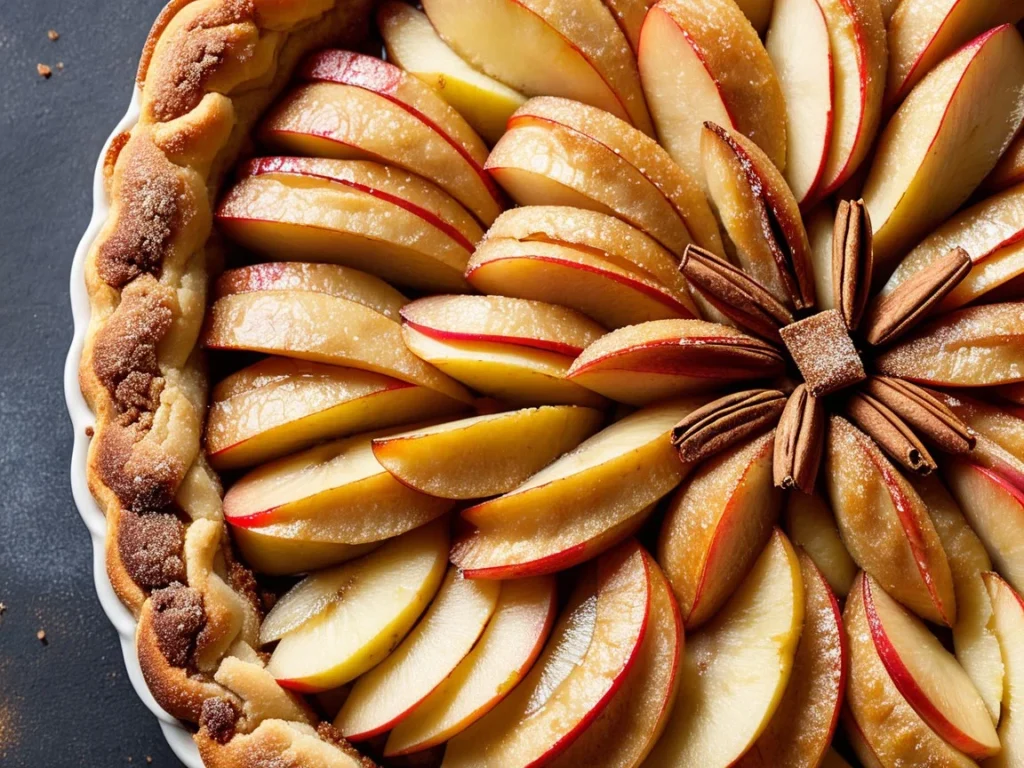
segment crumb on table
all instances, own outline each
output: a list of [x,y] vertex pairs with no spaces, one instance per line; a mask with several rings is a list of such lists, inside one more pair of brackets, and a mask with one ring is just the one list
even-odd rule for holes
[[50,78],[52,74],[52,69],[47,65],[42,63],[38,63],[36,68],[39,75],[44,78]]

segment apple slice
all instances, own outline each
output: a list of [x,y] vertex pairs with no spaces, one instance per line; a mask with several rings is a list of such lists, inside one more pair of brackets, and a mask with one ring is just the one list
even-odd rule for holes
[[[851,768],[850,764],[838,753],[833,749],[829,747],[819,767],[820,768]],[[865,768],[874,768],[871,766],[865,766]]]
[[604,0],[604,2],[625,34],[634,53],[638,50],[641,28],[645,17],[650,7],[654,4],[655,0]]
[[985,763],[986,768],[1010,768],[1024,760],[1024,712],[1021,699],[1024,688],[1024,656],[1021,645],[1024,634],[1024,601],[1004,580],[994,573],[989,572],[982,575],[991,600],[993,618],[992,627],[1001,648],[1006,671],[1005,713],[999,725],[998,734],[1002,748],[999,754]]
[[684,624],[689,631],[710,619],[739,586],[770,538],[781,504],[781,492],[773,486],[772,475],[774,434],[773,430],[752,440],[742,443],[701,463],[677,492],[669,504],[658,541],[658,560],[666,572],[679,603]]
[[941,316],[915,330],[893,347],[882,352],[875,361],[878,372],[928,384],[969,387],[989,386],[1024,381],[1024,303],[1009,302],[968,307]]
[[799,557],[802,581],[804,586],[804,623],[793,664],[791,680],[777,709],[765,731],[746,754],[735,764],[736,768],[776,768],[780,766],[828,766],[831,741],[840,717],[845,691],[848,655],[839,605],[824,576],[807,554],[800,552]]
[[676,697],[679,682],[678,671],[684,644],[684,634],[679,612],[667,580],[653,561],[649,561],[650,575],[652,584],[649,626],[639,652],[640,657],[629,672],[622,686],[602,713],[567,750],[549,764],[553,768],[613,768],[623,766],[639,766],[663,732]]
[[982,183],[981,188],[987,192],[997,192],[1015,186],[1024,180],[1024,132],[1019,132],[1009,147],[1003,154],[994,168]]
[[436,183],[487,226],[503,210],[503,197],[491,178],[482,170],[488,148],[463,117],[422,80],[379,58],[349,51],[329,49],[312,54],[300,67],[296,77],[305,84],[292,88],[264,119],[258,131],[261,142],[278,153],[353,160],[371,160],[402,168]]
[[511,238],[523,242],[531,241],[548,242],[590,251],[624,269],[651,278],[671,290],[674,296],[688,307],[695,316],[699,314],[690,296],[688,283],[679,270],[679,259],[647,234],[616,217],[590,210],[561,206],[523,206],[504,212],[489,229],[487,235],[489,239]]
[[832,282],[832,242],[836,212],[835,208],[830,201],[824,201],[804,216],[810,249],[811,270],[815,287],[816,309],[823,311],[836,308]]
[[741,267],[783,303],[801,310],[815,305],[815,291],[810,262],[810,246],[797,202],[782,175],[760,148],[741,134],[707,121],[702,129],[700,141],[702,164],[709,194],[736,250],[736,259]]
[[[848,706],[845,706],[841,718],[844,731],[853,753],[863,768],[884,768],[873,748],[869,743],[854,718]],[[912,721],[916,727],[920,721]]]
[[[916,242],[961,205],[994,166],[1024,120],[1024,42],[1016,29],[1007,24],[980,35],[931,71],[912,91],[883,130],[862,194],[874,227],[875,266],[880,278],[886,278],[898,259]],[[983,93],[984,109],[976,104]]]
[[450,376],[482,393],[519,406],[551,404],[563,404],[601,407],[605,401],[601,397],[566,378],[572,358],[566,355],[522,345],[495,342],[444,340],[421,333],[409,324],[402,327],[403,341],[413,353]]
[[[846,601],[843,618],[849,644],[850,664],[846,699],[850,714],[845,717],[848,732],[859,756],[870,766],[918,765],[941,766],[945,768],[977,768],[977,763],[953,747],[932,730],[898,688],[882,660],[876,645],[865,601],[865,583],[872,577],[862,573],[858,577]],[[877,582],[872,582],[873,592],[885,594]],[[940,645],[934,650],[945,652]],[[988,722],[988,714],[983,712],[984,719]]]
[[444,680],[391,730],[384,751],[385,757],[395,757],[423,751],[447,741],[484,715],[508,695],[529,671],[548,637],[557,612],[556,585],[553,577],[538,577],[502,582],[494,613],[476,645]]
[[661,143],[680,166],[697,179],[702,179],[699,144],[702,124],[707,120],[737,130],[759,146],[780,170],[786,167],[786,103],[771,60],[752,26],[738,6],[729,0],[660,0],[648,11],[641,33],[638,55],[638,64],[645,93]]
[[920,616],[936,623],[952,626],[956,620],[956,602],[950,567],[937,532],[919,495],[869,437],[844,418],[832,415],[826,443],[825,474],[831,505],[847,548],[858,565],[876,578],[901,602]]
[[1015,470],[1008,464],[1002,466],[987,455],[993,450],[992,442],[1009,454],[1006,458],[1020,466],[1024,456],[1024,409],[1001,403],[997,405],[970,397],[962,393],[936,392],[938,398],[975,433],[981,445],[976,447],[971,459],[979,463],[1005,473],[1008,479],[1020,486],[1024,486],[1024,473]]
[[359,544],[311,541],[300,537],[286,522],[257,528],[232,527],[231,539],[242,555],[246,564],[257,572],[273,576],[306,573],[360,557],[376,548],[382,542],[370,542]]
[[970,40],[992,26],[1000,0],[908,0],[898,4],[887,24],[887,38],[889,53],[889,65],[887,75],[886,102],[890,105],[897,105],[923,77],[944,59]]
[[482,230],[477,222],[456,200],[426,180],[412,174],[367,161],[272,157],[255,159],[242,168],[240,178],[223,196],[214,215],[219,230],[245,247],[275,259],[336,262],[377,275],[389,281],[428,291],[467,292],[462,273]]
[[715,390],[727,382],[764,378],[782,373],[784,366],[781,356],[772,345],[727,326],[699,320],[661,320],[625,327],[608,334],[588,347],[573,363],[568,374],[571,380],[620,402],[641,405],[682,394]]
[[866,157],[874,141],[881,117],[888,57],[886,42],[885,23],[879,4],[873,0],[819,0],[819,7],[824,16],[829,36],[833,68],[833,124],[827,157],[815,195],[819,200],[829,196],[851,179]]
[[269,357],[230,376],[214,387],[206,422],[205,442],[207,457],[214,469],[223,470],[256,465],[309,446],[319,441],[453,414],[465,408],[461,403],[433,390],[376,373],[279,357]]
[[584,573],[538,662],[520,685],[492,711],[449,741],[443,764],[447,768],[487,765],[516,766],[537,766],[547,763],[568,748],[605,709],[641,656],[641,648],[649,627],[652,587],[648,554],[632,540],[605,554]]
[[819,494],[807,495],[794,490],[789,492],[784,511],[785,528],[793,543],[803,549],[826,578],[831,589],[841,598],[846,598],[858,569],[841,538],[834,515]]
[[416,76],[434,88],[445,101],[458,111],[483,138],[493,145],[504,132],[507,119],[525,100],[525,96],[471,66],[444,42],[422,12],[398,0],[387,0],[379,6],[377,13],[377,25],[385,46],[388,59],[403,70]]
[[455,51],[479,69],[524,94],[561,96],[598,107],[628,121],[647,134],[654,134],[641,88],[635,60],[626,38],[601,0],[579,0],[570,7],[536,0],[480,0],[469,5],[456,0],[427,0],[423,5],[428,17],[441,36]]
[[278,291],[274,290],[229,295],[215,301],[208,312],[203,342],[207,348],[281,355],[307,361],[347,366],[378,373],[428,388],[457,401],[470,402],[472,398],[464,388],[414,355],[402,342],[402,329],[398,323],[363,305],[347,299],[311,291]]
[[992,564],[981,541],[968,524],[961,510],[941,481],[933,476],[912,479],[912,483],[924,502],[941,540],[949,561],[954,584],[958,617],[952,632],[955,655],[984,701],[994,724],[999,722],[1000,705],[1003,694],[1004,675],[998,642],[990,626],[992,611],[991,603],[980,574],[992,569]]
[[954,747],[976,759],[990,757],[999,751],[999,740],[989,714],[983,701],[964,670],[921,621],[897,603],[868,575],[863,579],[860,597],[863,602],[867,622],[876,651],[893,684],[924,721],[941,737]]
[[709,624],[688,638],[680,672],[680,694],[664,733],[644,765],[648,768],[671,768],[700,765],[709,768],[725,768],[735,764],[766,729],[780,703],[789,682],[804,620],[804,590],[797,555],[784,535],[777,530],[736,593]]
[[605,326],[615,328],[653,320],[696,317],[691,304],[684,303],[666,287],[637,271],[623,268],[611,261],[582,248],[540,241],[521,242],[510,238],[487,238],[481,244],[468,265],[466,275],[471,284],[480,291],[569,306],[586,314]]
[[1018,590],[1024,588],[1024,493],[1004,477],[991,469],[958,458],[949,461],[944,473],[951,491],[971,526],[983,543],[998,571]]
[[941,313],[974,303],[982,297],[1024,275],[1024,185],[994,195],[956,214],[926,238],[903,259],[881,293],[885,295],[954,248],[961,247],[971,256],[972,269],[933,311]]
[[765,48],[774,66],[786,104],[787,138],[785,178],[796,200],[802,205],[811,200],[823,175],[829,151],[833,126],[834,95],[832,54],[827,24],[818,0],[776,0],[771,8],[771,16]]
[[391,729],[415,708],[450,674],[472,649],[490,620],[498,602],[500,583],[467,580],[451,566],[435,598],[420,622],[386,659],[356,681],[333,724],[350,741],[363,741]]
[[263,644],[279,640],[266,669],[286,688],[303,692],[316,692],[336,687],[355,678],[381,661],[412,627],[439,587],[445,572],[448,539],[447,522],[442,520],[420,528],[390,541],[364,557],[333,569],[318,572],[300,583],[279,600],[262,624],[260,639]]
[[463,499],[483,498],[509,492],[535,473],[597,431],[603,420],[603,414],[597,410],[572,406],[544,406],[544,407],[477,416],[373,440],[373,453],[380,464],[405,485],[421,492],[444,498]]
[[423,334],[443,340],[495,342],[519,345],[574,356],[605,333],[604,329],[582,314],[558,305],[501,296],[456,296],[429,296],[408,304],[402,312],[402,319],[411,327]]
[[[630,199],[622,201],[614,198],[626,219],[632,210],[637,224],[675,253],[680,255],[690,241],[716,253],[722,254],[722,244],[718,226],[698,181],[677,165],[655,140],[602,110],[565,99],[543,97],[532,99],[516,112],[509,122],[509,128],[534,127],[552,129],[554,137],[561,138],[568,132],[594,143],[601,149],[611,151],[629,170],[628,179],[634,179],[633,172],[639,173],[637,190],[643,190],[642,196],[635,191],[627,189]],[[594,152],[595,159],[609,157],[603,152]],[[620,187],[623,179],[616,179]]]
[[372,454],[372,439],[380,433],[371,433],[324,444],[262,466],[244,476],[231,487],[224,499],[225,518],[235,527],[258,528],[286,522],[294,532],[315,541],[360,544],[392,537],[422,525],[449,510],[454,505],[451,501],[426,495],[404,485],[384,469]]

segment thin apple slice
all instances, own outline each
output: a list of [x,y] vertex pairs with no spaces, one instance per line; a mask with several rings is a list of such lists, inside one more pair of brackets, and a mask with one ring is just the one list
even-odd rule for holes
[[785,528],[793,543],[805,551],[825,577],[832,591],[842,598],[847,596],[858,569],[841,538],[834,515],[824,500],[818,494],[810,495],[791,490],[788,495],[784,511]]
[[264,119],[258,131],[261,142],[277,153],[354,160],[372,160],[401,168],[432,181],[468,209],[484,225],[491,223],[504,207],[501,192],[483,169],[488,149],[464,118],[421,79],[380,58],[350,51],[328,49],[312,54],[301,66],[296,76],[302,84],[292,88]]
[[1002,287],[1024,274],[1024,184],[994,195],[956,214],[926,238],[903,259],[882,291],[883,295],[890,293],[902,283],[956,247],[962,247],[972,258],[972,270],[936,307],[935,312],[945,312],[976,302],[985,295]]
[[887,24],[887,38],[889,53],[889,65],[887,75],[886,102],[890,105],[897,105],[923,77],[944,59],[973,38],[992,26],[1000,0],[907,0],[898,4]]
[[727,382],[764,378],[781,373],[784,367],[781,356],[772,345],[727,326],[699,320],[661,320],[625,327],[608,334],[592,344],[575,360],[569,372],[571,380],[620,402],[642,405],[682,394],[715,390]]
[[492,239],[511,238],[521,242],[532,241],[548,242],[588,250],[626,270],[637,272],[653,279],[671,290],[678,300],[685,304],[695,316],[700,315],[690,296],[688,283],[679,270],[679,259],[647,234],[616,217],[584,209],[561,206],[523,206],[504,212],[488,230],[487,236]]
[[546,642],[557,613],[557,593],[554,577],[538,577],[501,582],[498,601],[491,619],[478,642],[452,672],[391,731],[384,749],[384,757],[395,757],[423,751],[447,741],[482,717],[508,695],[529,671]]
[[524,95],[472,67],[444,42],[422,12],[399,0],[385,0],[377,10],[377,25],[384,43],[388,60],[432,86],[485,140],[493,145],[504,132],[507,119],[526,99]]
[[[851,768],[850,764],[837,752],[833,749],[829,747],[819,767],[820,768]],[[865,766],[865,768],[874,768],[871,766]]]
[[661,498],[681,481],[688,469],[678,458],[669,438],[672,427],[683,417],[708,400],[696,397],[652,406],[633,413],[607,427],[533,476],[512,492],[464,510],[462,516],[477,526],[506,525],[510,528],[557,514],[562,521],[568,518],[602,517],[602,510],[623,509],[619,519],[630,517]]
[[961,510],[941,481],[934,476],[912,479],[913,484],[927,507],[949,561],[954,584],[958,617],[952,631],[955,655],[984,701],[994,724],[999,722],[1004,677],[999,644],[991,628],[992,607],[981,574],[992,569],[992,563],[981,541],[968,524]]
[[855,757],[863,768],[884,768],[873,748],[868,742],[852,714],[848,706],[845,706],[841,718],[843,729]]
[[880,6],[875,0],[819,0],[819,7],[824,15],[829,35],[833,66],[833,125],[828,154],[816,194],[819,199],[834,193],[854,175],[865,159],[874,141],[881,117],[888,57],[886,42],[885,24]]
[[649,563],[652,586],[649,626],[639,652],[640,657],[629,672],[622,686],[602,713],[567,750],[549,764],[553,768],[627,768],[640,765],[663,732],[676,697],[679,681],[678,670],[684,647],[684,634],[679,612],[669,585],[655,562]]
[[244,558],[244,562],[256,572],[273,576],[306,573],[361,557],[379,546],[381,542],[372,542],[357,544],[312,541],[301,537],[286,522],[257,528],[232,527],[231,538]]
[[765,731],[746,754],[735,764],[736,768],[777,768],[781,766],[829,766],[830,744],[841,714],[844,699],[848,660],[846,640],[842,625],[840,607],[824,576],[807,554],[802,551],[799,555],[802,582],[804,586],[804,622],[793,665],[791,680],[779,705]]
[[949,462],[944,473],[952,493],[971,526],[983,543],[998,571],[1018,590],[1024,589],[1024,493],[1004,477],[991,469],[958,458]]
[[625,34],[634,53],[638,50],[641,28],[645,17],[650,7],[656,0],[603,0]]
[[402,329],[403,341],[413,353],[450,376],[480,392],[518,406],[553,404],[563,404],[601,407],[605,401],[600,396],[566,378],[572,358],[558,353],[516,344],[449,340],[442,340],[425,334],[406,324]]
[[222,197],[215,214],[219,230],[248,249],[281,260],[337,262],[373,274],[392,282],[428,291],[467,292],[461,273],[483,231],[473,217],[452,197],[421,177],[368,161],[270,157],[256,159],[242,167],[240,179]]
[[213,390],[205,431],[205,446],[210,464],[217,470],[234,469],[259,464],[309,446],[319,441],[454,414],[464,409],[464,405],[431,389],[372,372],[278,357],[269,357],[224,379]]
[[999,751],[999,740],[989,714],[983,701],[964,670],[923,623],[894,600],[868,574],[863,581],[861,595],[868,624],[877,653],[897,690],[932,729],[954,747],[976,759],[990,757]]
[[999,725],[998,734],[1002,748],[1000,753],[986,762],[986,768],[1010,768],[1024,761],[1024,711],[1022,701],[1024,686],[1024,656],[1021,646],[1024,635],[1024,600],[998,575],[989,572],[982,575],[991,600],[993,617],[992,629],[998,639],[1006,672],[1005,713]]
[[766,730],[782,698],[790,678],[804,620],[804,591],[797,554],[785,536],[777,530],[736,593],[709,624],[688,638],[681,668],[680,694],[664,733],[644,765],[653,768],[701,765],[707,768],[726,768],[734,764]]
[[845,419],[834,415],[830,421],[826,446],[825,472],[831,505],[847,548],[858,565],[879,580],[893,596],[920,616],[936,623],[952,626],[956,620],[956,602],[950,567],[937,532],[919,495],[870,438]]
[[1024,303],[1009,302],[968,307],[941,316],[919,328],[877,357],[875,361],[879,373],[924,383],[945,386],[980,387],[1024,381]]
[[408,304],[402,312],[402,319],[419,332],[442,340],[483,341],[515,344],[574,356],[605,333],[604,329],[582,314],[559,305],[501,296],[455,296],[428,296]]
[[[676,164],[665,150],[653,139],[602,110],[564,99],[544,97],[531,99],[510,118],[509,128],[554,125],[589,139],[615,155],[637,171],[656,193],[644,188],[645,204],[650,210],[643,215],[647,230],[667,247],[679,254],[689,240],[716,253],[722,253],[722,242],[716,221],[698,181]],[[595,155],[605,157],[602,152]]]
[[823,311],[836,308],[832,279],[832,242],[836,211],[830,200],[816,206],[804,217],[810,248],[811,270],[815,285],[816,307],[819,311]]
[[607,327],[616,328],[652,320],[695,317],[694,311],[663,285],[636,271],[623,268],[611,261],[582,248],[539,241],[522,242],[508,238],[487,238],[480,245],[467,267],[467,278],[474,287],[485,292],[568,306],[588,315]]
[[785,304],[801,310],[815,305],[814,279],[811,273],[810,246],[798,205],[783,176],[759,147],[741,134],[707,121],[703,127],[700,140],[702,165],[710,197],[736,249],[736,258],[742,268]]
[[392,540],[360,559],[310,576],[280,599],[261,626],[261,643],[279,641],[266,668],[281,684],[293,690],[312,692],[333,688],[353,679],[378,663],[412,627],[439,587],[445,571],[448,538],[446,521],[438,521]]
[[773,63],[786,104],[787,124],[787,140],[785,177],[797,201],[802,205],[810,200],[823,176],[831,142],[834,103],[833,62],[828,28],[818,0],[776,0],[771,8],[771,18],[765,43],[766,50]]
[[584,573],[541,656],[525,680],[493,710],[449,742],[442,765],[448,768],[485,765],[538,766],[548,762],[566,749],[603,712],[640,658],[640,650],[649,627],[652,586],[648,556],[636,542],[627,542],[598,559],[595,566]]
[[997,192],[1015,186],[1024,180],[1024,133],[1019,132],[1009,147],[1003,154],[997,164],[983,182],[981,188],[988,192]]
[[457,666],[471,650],[489,622],[498,602],[500,583],[467,580],[454,568],[450,567],[435,598],[419,623],[383,661],[357,680],[334,721],[334,725],[349,740],[362,741],[389,730],[412,712]]
[[1006,472],[1007,478],[1024,487],[1024,473],[1011,471],[1011,466],[1000,466],[997,462],[985,460],[986,455],[991,449],[990,443],[994,442],[1009,454],[1018,466],[1024,459],[1024,437],[1024,409],[1016,408],[1008,404],[1000,404],[996,405],[970,397],[962,393],[936,392],[938,398],[975,433],[982,445],[977,447],[971,459],[997,470]]
[[288,523],[294,531],[315,541],[360,544],[392,537],[422,525],[449,510],[454,502],[424,494],[402,484],[383,468],[373,455],[372,440],[379,433],[371,433],[324,444],[262,466],[244,476],[231,487],[224,499],[224,515],[232,526],[257,529],[279,523]]
[[423,5],[428,17],[441,36],[453,49],[479,69],[525,94],[561,96],[600,108],[628,121],[647,134],[654,134],[641,88],[635,60],[626,38],[601,0],[581,0],[570,7],[536,0],[480,0],[468,6],[458,0],[428,0]]
[[700,0],[696,2],[661,0],[648,11],[641,33],[638,62],[643,87],[660,140],[674,160],[686,171],[698,179],[702,178],[699,145],[702,124],[709,120],[738,131],[758,145],[779,169],[786,167],[786,103],[771,61],[755,31],[738,6],[729,0]]
[[209,311],[203,342],[210,349],[259,352],[280,355],[307,361],[346,366],[383,374],[410,383],[426,387],[455,400],[470,402],[472,398],[464,388],[410,352],[402,341],[402,329],[398,323],[363,305],[346,299],[310,291],[278,291],[274,290],[228,295],[213,303]]
[[[950,745],[933,731],[898,689],[877,650],[865,604],[865,582],[872,577],[862,573],[858,577],[846,601],[843,618],[849,644],[850,664],[846,699],[850,714],[844,718],[857,752],[867,765],[881,766],[914,765],[931,765],[952,768],[977,768],[977,763]],[[884,593],[878,582],[873,582],[874,591]]]
[[781,492],[773,486],[772,475],[774,430],[752,440],[740,444],[700,464],[670,501],[658,541],[658,561],[665,570],[679,603],[684,624],[689,631],[710,619],[739,586],[768,541],[781,506]]
[[883,130],[862,194],[873,224],[876,270],[883,279],[912,245],[960,206],[994,166],[1024,120],[1024,42],[1015,28],[1005,25],[980,35],[931,71],[912,91]]
[[544,406],[544,407],[477,416],[373,440],[373,451],[378,462],[402,483],[418,491],[443,498],[462,499],[482,498],[509,492],[559,456],[575,447],[599,429],[604,414],[597,410],[572,406]]

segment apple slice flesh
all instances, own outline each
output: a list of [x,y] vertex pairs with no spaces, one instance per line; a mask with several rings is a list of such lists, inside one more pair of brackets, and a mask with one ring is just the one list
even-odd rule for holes
[[679,603],[684,623],[689,631],[710,619],[738,587],[770,538],[781,504],[781,494],[772,483],[773,430],[752,440],[746,441],[701,463],[669,503],[658,541],[658,560],[665,570]]
[[324,444],[262,466],[244,476],[231,487],[224,499],[224,515],[233,526],[257,529],[277,523],[287,523],[296,534],[315,541],[354,544],[362,544],[395,536],[427,523],[450,509],[454,502],[424,494],[403,485],[384,469],[372,454],[372,440],[377,434],[371,433]]
[[746,754],[735,764],[737,768],[775,768],[779,766],[828,766],[831,741],[840,717],[845,691],[848,656],[839,605],[824,576],[806,553],[800,552],[799,557],[804,593],[804,624],[794,660],[792,676],[783,698],[765,731]]
[[518,406],[553,404],[564,404],[599,407],[605,404],[603,398],[566,378],[572,358],[562,354],[515,344],[450,340],[443,340],[424,334],[407,324],[402,329],[402,339],[412,352],[444,373],[482,393]]
[[709,624],[688,638],[680,672],[680,693],[666,729],[644,765],[655,768],[697,765],[718,768],[732,766],[764,732],[783,697],[791,674],[804,619],[804,590],[797,555],[784,535],[777,530],[738,590]]
[[[1024,42],[1015,28],[1006,25],[984,33],[933,69],[913,90],[884,129],[862,194],[873,224],[876,267],[884,279],[907,249],[959,207],[992,169],[1000,154],[1006,149],[1024,118]],[[979,96],[984,93],[985,109],[977,107]]]
[[470,394],[457,383],[423,361],[407,349],[402,340],[401,325],[354,301],[311,291],[259,291],[226,296],[213,303],[208,316],[204,342],[208,348],[276,354],[313,362],[347,366],[382,374],[410,383],[426,387],[456,400],[471,402]]
[[348,561],[366,554],[376,548],[382,542],[370,542],[362,544],[352,544],[312,541],[303,538],[286,523],[254,528],[236,526],[231,529],[231,538],[244,558],[244,562],[256,572],[273,576],[306,573]]
[[1002,748],[1000,753],[986,762],[986,768],[1010,768],[1024,760],[1024,684],[1024,650],[1021,645],[1024,634],[1024,601],[1004,580],[994,573],[989,572],[982,575],[992,602],[993,630],[999,642],[1006,671],[1005,713],[999,725],[998,734]]
[[217,227],[230,238],[256,252],[281,260],[337,262],[373,274],[392,282],[427,291],[468,292],[461,274],[474,246],[483,233],[478,223],[456,200],[423,178],[368,161],[272,157],[256,159],[243,168],[243,177],[223,195],[216,212]]
[[494,611],[499,597],[500,583],[466,580],[451,566],[435,598],[419,623],[386,659],[358,679],[333,723],[349,740],[362,741],[391,729],[406,716],[448,676],[470,651],[484,630]]
[[557,612],[557,596],[553,576],[503,581],[493,615],[478,642],[446,679],[413,709],[390,733],[384,751],[386,758],[419,752],[447,741],[484,715],[508,695],[531,668],[548,637]]
[[467,499],[488,497],[511,491],[529,477],[597,431],[604,416],[597,410],[572,406],[545,406],[502,413],[482,415],[373,440],[373,451],[378,462],[402,483],[421,492],[444,498]]
[[1018,133],[1008,149],[1004,152],[996,166],[983,182],[982,189],[988,192],[997,192],[1015,186],[1024,180],[1024,134]]
[[785,529],[794,544],[804,550],[824,576],[833,592],[841,598],[845,598],[851,587],[858,569],[841,538],[834,515],[824,500],[818,495],[809,495],[790,490],[784,512]]
[[377,14],[377,24],[385,46],[388,60],[424,81],[464,117],[483,138],[493,145],[504,132],[507,119],[526,99],[524,95],[472,67],[444,42],[422,12],[398,0],[388,0],[380,5]]
[[305,692],[328,690],[353,679],[378,663],[411,628],[437,590],[443,578],[447,557],[447,522],[437,521],[393,540],[360,559],[309,577],[281,599],[267,617],[261,629],[261,641],[265,643],[280,638],[266,669],[285,687]]
[[433,390],[372,372],[278,357],[269,357],[229,377],[215,387],[207,418],[205,437],[207,456],[215,469],[224,470],[256,465],[309,446],[319,441],[453,414],[464,408],[462,404]]
[[861,597],[875,648],[894,685],[929,727],[957,749],[977,759],[989,757],[999,751],[999,740],[989,714],[983,701],[964,670],[923,623],[892,599],[871,577],[864,578]]
[[664,730],[678,691],[678,670],[684,647],[684,634],[679,612],[668,583],[655,562],[650,562],[651,592],[650,624],[639,652],[640,657],[604,711],[569,748],[549,764],[553,768],[614,768],[640,765]]
[[564,751],[606,707],[640,657],[641,646],[648,629],[652,589],[648,556],[635,542],[627,542],[601,557],[575,590],[538,662],[524,681],[493,710],[449,742],[442,765],[448,768],[485,765],[540,766]]

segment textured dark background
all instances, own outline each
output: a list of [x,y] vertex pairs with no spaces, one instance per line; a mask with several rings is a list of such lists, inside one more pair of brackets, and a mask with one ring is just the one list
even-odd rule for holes
[[[148,766],[178,766],[153,718],[135,696],[125,672],[116,633],[105,618],[95,597],[89,536],[73,505],[68,481],[71,433],[62,391],[62,367],[72,332],[67,280],[75,247],[91,215],[91,179],[101,145],[128,106],[136,62],[147,32],[164,0],[0,0],[0,473],[0,602],[6,607],[0,619],[0,765],[11,768]],[[44,80],[35,71],[38,62],[53,66],[53,77]],[[55,43],[46,36],[51,28],[61,35]],[[41,628],[46,632],[46,645],[35,638]]]

